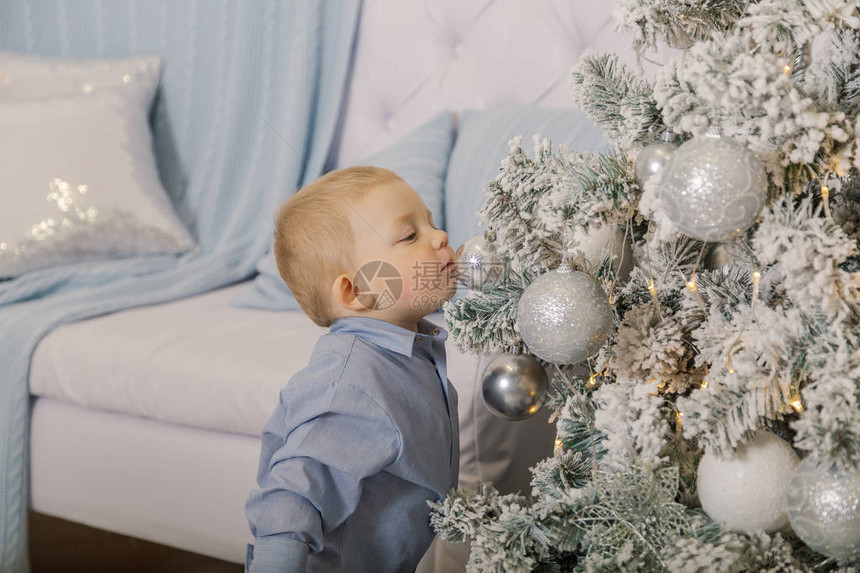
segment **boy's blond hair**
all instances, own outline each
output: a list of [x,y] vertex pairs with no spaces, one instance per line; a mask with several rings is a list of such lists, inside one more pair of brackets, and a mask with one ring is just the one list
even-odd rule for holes
[[286,202],[277,215],[274,237],[274,254],[280,275],[292,292],[304,312],[319,326],[330,326],[334,318],[331,300],[331,289],[334,279],[343,273],[352,271],[354,238],[348,215],[351,203],[360,199],[374,186],[403,179],[392,171],[376,167],[360,166],[341,169],[328,173],[302,189]]

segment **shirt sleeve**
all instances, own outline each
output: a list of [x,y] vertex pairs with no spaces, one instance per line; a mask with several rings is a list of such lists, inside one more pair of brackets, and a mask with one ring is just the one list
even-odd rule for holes
[[[260,487],[252,492],[246,505],[246,515],[255,538],[254,559],[251,572],[305,573],[309,552],[319,552],[323,546],[323,534],[340,526],[355,510],[361,498],[362,480],[377,473],[396,459],[401,447],[400,434],[383,409],[366,393],[346,383],[327,384],[317,379],[317,384],[305,384],[310,390],[282,394],[282,403],[269,425],[265,434],[258,481]],[[267,441],[280,446],[267,449]],[[296,405],[288,404],[284,400],[295,401]]]

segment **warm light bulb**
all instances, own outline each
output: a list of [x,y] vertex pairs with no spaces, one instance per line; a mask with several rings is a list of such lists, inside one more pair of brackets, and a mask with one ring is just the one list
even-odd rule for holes
[[703,380],[700,386],[701,389],[703,390],[708,388],[709,384],[707,380]]
[[790,402],[791,406],[795,409],[796,412],[802,412],[804,408],[802,402],[799,398],[795,398]]
[[596,378],[599,374],[594,374],[590,376],[587,384],[592,387],[596,386]]
[[761,272],[757,270],[753,272],[753,280],[752,301],[752,305],[756,305],[755,304],[758,298],[759,290],[759,285],[761,277]]
[[790,65],[788,64],[786,64],[783,69],[784,74],[788,75],[791,73],[792,69]]
[[561,448],[562,446],[562,440],[558,438],[556,438],[555,441],[555,450],[557,450]]

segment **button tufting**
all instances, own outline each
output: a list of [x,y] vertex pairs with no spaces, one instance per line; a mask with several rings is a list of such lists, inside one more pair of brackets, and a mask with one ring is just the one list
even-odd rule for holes
[[419,343],[423,342],[423,338],[421,336],[417,336],[415,340],[416,340],[417,343]]
[[441,331],[437,328],[434,328],[432,331],[432,335],[438,335],[440,332]]
[[499,103],[526,105],[537,101],[548,107],[571,108],[573,103],[568,93],[566,70],[579,59],[585,47],[599,51],[619,51],[622,61],[635,64],[636,54],[628,48],[629,38],[612,31],[611,22],[612,2],[600,3],[583,0],[537,0],[530,2],[479,0],[475,2],[408,0],[364,0],[363,5],[367,12],[360,18],[356,50],[341,133],[337,143],[335,165],[341,167],[354,163],[361,157],[390,145],[408,127],[420,125],[441,109],[483,108]]

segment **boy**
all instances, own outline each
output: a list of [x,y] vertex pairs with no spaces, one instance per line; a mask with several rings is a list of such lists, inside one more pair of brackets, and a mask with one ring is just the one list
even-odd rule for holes
[[415,190],[392,171],[371,167],[354,167],[329,173],[293,196],[278,214],[274,250],[280,273],[305,312],[316,324],[332,327],[317,343],[308,367],[296,374],[281,392],[278,406],[264,430],[257,488],[250,495],[245,509],[256,544],[249,552],[251,572],[412,572],[433,539],[427,501],[441,498],[458,482],[459,444],[456,393],[446,378],[445,331],[423,318],[453,294],[456,287],[455,254],[447,243],[447,234],[435,227],[429,211]]

